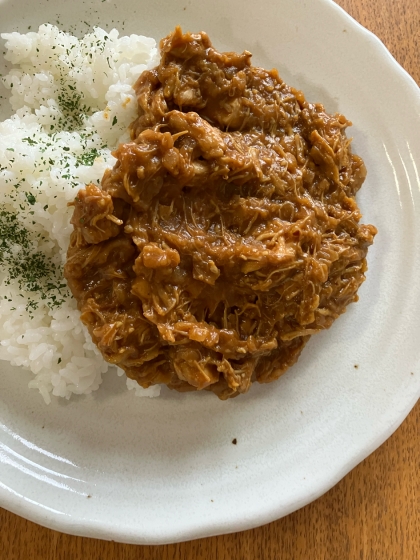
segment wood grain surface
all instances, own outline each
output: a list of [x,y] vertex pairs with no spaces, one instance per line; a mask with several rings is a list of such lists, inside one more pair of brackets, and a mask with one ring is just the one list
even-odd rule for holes
[[[221,560],[416,560],[420,558],[420,481],[417,470],[420,464],[420,402],[390,439],[319,500],[282,519],[251,531],[164,546],[135,546],[65,535],[36,525],[4,510],[0,510],[0,560]],[[401,65],[420,83],[420,0],[337,0],[339,4],[363,25],[378,35]]]

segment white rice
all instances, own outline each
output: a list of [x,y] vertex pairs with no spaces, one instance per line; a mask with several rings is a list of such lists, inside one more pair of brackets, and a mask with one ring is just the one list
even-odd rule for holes
[[[16,66],[2,80],[11,93],[10,101],[14,114],[0,125],[0,358],[35,374],[28,387],[37,388],[48,404],[52,395],[68,398],[73,394],[87,394],[98,389],[108,366],[91,340],[86,328],[81,323],[74,299],[70,296],[62,272],[72,226],[69,222],[73,210],[66,205],[73,200],[79,188],[90,182],[99,184],[105,169],[113,166],[115,161],[110,152],[119,143],[128,140],[127,127],[136,117],[136,102],[132,85],[142,71],[158,64],[158,53],[154,39],[133,35],[121,38],[115,29],[108,33],[98,27],[81,39],[60,31],[57,27],[48,24],[40,26],[38,32],[1,34],[6,41],[6,59]],[[158,386],[145,390],[129,379],[126,386],[140,396],[157,396],[161,390]]]

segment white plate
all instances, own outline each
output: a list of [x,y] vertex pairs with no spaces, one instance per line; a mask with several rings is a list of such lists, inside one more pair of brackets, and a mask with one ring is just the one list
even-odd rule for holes
[[26,390],[29,375],[1,364],[0,504],[9,510],[47,526],[70,533],[134,543],[166,543],[250,528],[284,516],[320,496],[384,441],[402,421],[420,396],[420,284],[418,211],[420,204],[420,93],[412,79],[401,69],[381,43],[329,0],[261,0],[257,2],[214,0],[211,5],[203,0],[133,1],[38,1],[29,8],[27,0],[0,0],[1,31],[26,31],[29,26],[59,20],[67,29],[72,23],[85,32],[83,20],[161,38],[179,23],[187,30],[206,30],[218,49],[253,51],[255,64],[278,68],[285,81],[302,89],[310,100],[323,102],[329,111],[339,110],[353,121],[354,150],[365,158],[369,174],[359,198],[366,223],[374,223],[380,231],[368,257],[370,269],[359,299],[330,331],[313,337],[297,364],[276,384],[254,387],[249,394],[223,403],[210,394],[179,394],[167,391],[158,400],[138,399],[124,390],[124,381],[110,374],[99,391],[90,398],[74,398],[69,402],[56,401],[46,407],[37,392]]

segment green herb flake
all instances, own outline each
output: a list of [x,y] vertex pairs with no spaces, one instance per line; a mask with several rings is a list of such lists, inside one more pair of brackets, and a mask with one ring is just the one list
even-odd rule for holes
[[76,167],[80,165],[88,166],[92,166],[96,158],[100,156],[100,152],[95,148],[91,148],[93,149],[87,150],[84,153],[77,157],[76,162]]
[[36,199],[34,195],[30,193],[26,192],[25,191],[25,195],[27,200],[29,204],[34,205],[36,201]]
[[23,138],[22,141],[27,143],[31,145],[35,145],[39,143],[29,137],[25,137],[27,138]]

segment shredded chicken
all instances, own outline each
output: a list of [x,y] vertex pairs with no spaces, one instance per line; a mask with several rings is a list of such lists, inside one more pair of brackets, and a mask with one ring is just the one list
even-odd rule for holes
[[102,188],[89,185],[77,195],[72,223],[74,227],[64,272],[81,311],[81,317],[106,360],[121,367],[144,388],[161,382],[178,391],[209,389],[223,400],[248,391],[253,381],[273,382],[296,361],[309,336],[325,329],[357,299],[357,290],[365,278],[367,248],[372,244],[376,228],[360,224],[361,214],[354,199],[367,174],[362,159],[352,153],[344,130],[351,124],[342,114],[328,115],[322,105],[308,103],[301,92],[286,85],[275,70],[268,71],[251,66],[251,53],[218,53],[205,33],[184,35],[179,28],[161,42],[161,63],[156,69],[142,73],[135,86],[140,114],[131,127],[132,142],[119,146],[114,154],[118,163],[103,176]]

